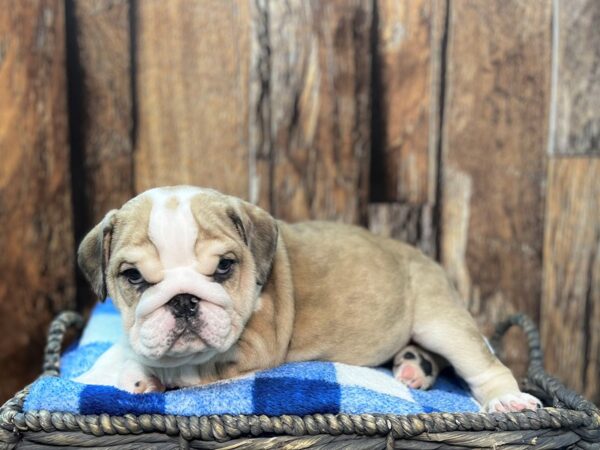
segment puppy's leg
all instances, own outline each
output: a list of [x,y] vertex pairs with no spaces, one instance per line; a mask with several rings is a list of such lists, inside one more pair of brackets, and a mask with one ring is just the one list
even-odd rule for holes
[[161,382],[158,377],[153,374],[134,359],[128,359],[123,365],[118,378],[117,387],[120,389],[136,394],[155,392],[165,392],[165,387]]
[[395,355],[393,369],[394,377],[399,381],[411,388],[425,390],[430,388],[435,382],[438,376],[443,363],[440,358],[415,345],[408,345]]
[[520,391],[516,380],[508,368],[502,364],[491,351],[480,333],[474,320],[463,305],[440,267],[436,265],[420,266],[413,272],[415,312],[412,337],[413,341],[446,358],[456,371],[469,385],[475,398],[487,412],[499,411],[503,412],[537,408],[541,406],[540,400]]
[[139,363],[129,348],[122,341],[114,345],[100,356],[93,366],[86,372],[73,380],[85,384],[113,386],[132,393],[161,392],[165,390],[165,388],[157,377],[146,368]]
[[96,361],[90,369],[74,379],[74,381],[85,384],[96,385],[117,386],[120,371],[129,357],[126,347],[120,342],[115,344],[103,353]]

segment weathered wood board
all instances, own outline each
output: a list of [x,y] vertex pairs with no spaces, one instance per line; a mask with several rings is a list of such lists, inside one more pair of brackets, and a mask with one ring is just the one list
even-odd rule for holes
[[377,0],[376,4],[376,33],[375,74],[374,86],[378,110],[374,112],[380,122],[375,124],[379,129],[375,139],[377,146],[373,149],[372,174],[374,178],[371,197],[379,201],[400,202],[419,205],[433,202],[435,198],[436,179],[437,109],[439,55],[436,51],[440,41],[435,28],[436,15],[444,14],[445,4],[431,0],[420,0],[408,2],[399,2],[395,0]]
[[134,150],[134,165],[135,191],[141,191],[158,185],[189,184],[217,188],[230,194],[248,198],[248,137],[249,71],[250,63],[249,40],[251,21],[249,2],[223,2],[219,0],[192,2],[183,0],[157,1],[136,1],[135,19],[136,65],[135,69],[137,134]]
[[546,355],[545,361],[548,370],[572,387],[597,403],[600,399],[600,291],[600,159],[578,158],[559,158],[550,160],[548,175],[548,186],[544,248],[544,259],[543,298],[541,308],[541,332]]
[[69,31],[71,58],[71,122],[74,126],[71,132],[73,141],[73,173],[82,188],[75,193],[79,209],[76,220],[78,238],[100,220],[108,210],[119,206],[133,195],[133,147],[132,143],[133,121],[130,34],[130,2],[126,0],[76,0],[68,5],[74,8],[69,12],[71,20]]
[[0,387],[0,404],[40,373],[46,330],[50,320],[61,309],[74,306],[74,272],[71,198],[69,166],[64,36],[65,22],[63,2],[56,0],[15,2],[0,15],[0,208],[0,327],[4,332],[0,345],[0,366],[3,372]]
[[431,206],[425,205],[420,207],[399,203],[370,203],[368,208],[369,214],[369,230],[374,233],[382,236],[389,237],[408,243],[417,247],[430,257],[435,258],[435,237],[433,233],[434,228],[432,210]]
[[431,256],[437,256],[436,225],[432,220],[435,213],[437,192],[439,132],[443,46],[447,1],[431,0],[408,2],[380,0],[375,3],[374,22],[376,37],[373,70],[373,104],[370,197],[372,202],[369,206],[369,228],[376,233],[404,240],[418,247]]
[[[66,2],[69,95],[71,150],[71,174],[73,185],[80,187],[74,190],[74,233],[77,246],[88,231],[111,209],[118,207],[133,195],[133,110],[131,61],[130,0],[75,0]],[[77,279],[77,297],[78,307],[83,308],[91,306],[96,298],[79,272]]]
[[292,221],[313,218],[342,220],[351,223],[366,222],[370,147],[370,95],[372,2],[364,0],[315,2],[295,1],[269,2],[268,25],[270,74],[267,92],[260,94],[268,96],[268,118],[272,151],[270,171],[271,185],[269,204],[262,204],[277,217]]
[[271,72],[270,13],[268,0],[257,0],[252,2],[251,11],[252,23],[250,31],[250,52],[249,85],[248,89],[249,97],[248,122],[248,179],[249,183],[248,192],[248,200],[270,211],[272,200],[272,168],[273,146],[271,135]]
[[551,118],[552,124],[550,144],[550,153],[561,155],[600,155],[600,3],[596,0],[554,0],[555,8],[553,66],[553,94],[555,101],[553,113]]
[[[441,229],[441,259],[471,310],[486,331],[491,333],[491,325],[511,313],[519,311],[538,319],[541,290],[545,163],[550,79],[550,44],[551,4],[545,1],[520,2],[516,1],[490,2],[462,1],[450,3],[446,73],[446,91],[443,130],[443,183]],[[508,360],[518,373],[523,373],[526,359],[525,348],[517,341],[510,338],[505,346]]]

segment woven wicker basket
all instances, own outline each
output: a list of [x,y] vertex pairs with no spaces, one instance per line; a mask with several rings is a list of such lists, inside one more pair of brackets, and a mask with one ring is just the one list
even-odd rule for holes
[[[25,448],[64,448],[173,449],[177,448],[212,449],[338,448],[361,449],[456,449],[490,448],[497,449],[548,449],[567,448],[600,449],[600,409],[544,372],[538,331],[528,318],[518,314],[500,325],[492,342],[497,345],[507,329],[513,325],[522,326],[528,338],[530,363],[524,388],[551,406],[534,411],[514,413],[437,413],[400,416],[371,414],[355,415],[316,414],[302,417],[286,415],[277,417],[232,415],[189,417],[152,414],[136,416],[82,415],[44,411],[23,412],[22,408],[28,389],[24,389],[0,408],[0,449]],[[82,320],[78,313],[66,312],[58,316],[50,327],[42,376],[58,376],[62,339],[68,327],[82,327]]]

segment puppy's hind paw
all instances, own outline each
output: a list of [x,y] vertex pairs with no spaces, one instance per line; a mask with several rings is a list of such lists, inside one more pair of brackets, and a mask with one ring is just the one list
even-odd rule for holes
[[394,359],[394,365],[393,372],[396,379],[412,389],[420,389],[425,390],[431,387],[436,380],[439,370],[435,361],[428,353],[416,346],[408,346],[398,353]]
[[521,392],[522,393],[510,394],[506,394],[491,400],[483,407],[484,411],[489,413],[496,412],[516,412],[524,410],[534,410],[543,407],[541,401],[529,394]]

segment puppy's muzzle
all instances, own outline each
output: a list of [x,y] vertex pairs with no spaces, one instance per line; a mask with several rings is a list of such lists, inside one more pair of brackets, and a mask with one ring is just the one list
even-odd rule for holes
[[198,311],[198,307],[200,300],[196,297],[190,294],[178,294],[170,300],[167,304],[172,313],[175,318],[180,318],[189,319],[195,317]]

